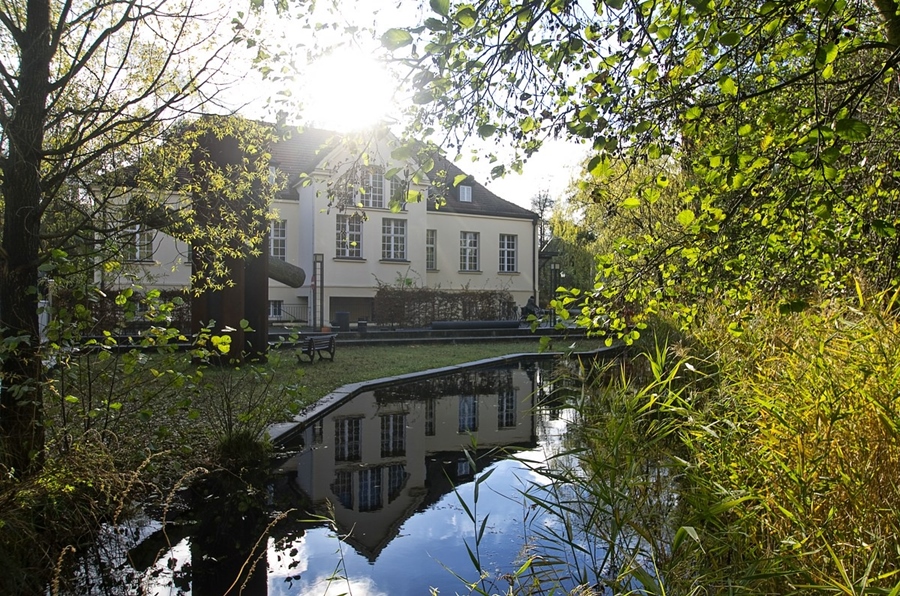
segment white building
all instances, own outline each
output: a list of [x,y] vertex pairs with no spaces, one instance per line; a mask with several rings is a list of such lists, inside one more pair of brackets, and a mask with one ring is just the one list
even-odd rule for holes
[[[398,281],[450,291],[464,289],[508,290],[518,306],[537,293],[537,214],[498,197],[446,160],[439,159],[429,174],[414,176],[419,167],[414,161],[394,159],[396,140],[388,133],[353,141],[327,131],[308,129],[271,147],[273,165],[289,176],[288,189],[278,195],[271,207],[275,220],[270,227],[269,258],[281,259],[306,271],[306,283],[297,289],[270,279],[269,288],[270,321],[313,322],[313,301],[317,302],[324,321],[333,320],[335,312],[348,312],[351,320],[379,321],[373,304],[378,283],[392,284]],[[162,289],[184,288],[190,285],[188,247],[161,233],[136,230],[134,259],[147,276],[146,286]],[[411,193],[422,198],[417,202],[403,202]]]

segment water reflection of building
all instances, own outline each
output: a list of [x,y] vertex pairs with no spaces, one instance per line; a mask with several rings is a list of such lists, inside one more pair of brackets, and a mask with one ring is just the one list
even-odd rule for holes
[[435,502],[456,484],[471,480],[475,473],[464,450],[478,444],[472,455],[478,468],[502,455],[498,448],[513,446],[529,447],[535,445],[534,376],[523,367],[500,370],[475,370],[408,383],[361,393],[321,416],[310,421],[299,431],[303,447],[296,457],[297,484],[316,505],[323,505],[327,500],[333,504],[335,520],[342,531],[352,531],[347,541],[372,561],[395,535],[401,524],[417,510]]

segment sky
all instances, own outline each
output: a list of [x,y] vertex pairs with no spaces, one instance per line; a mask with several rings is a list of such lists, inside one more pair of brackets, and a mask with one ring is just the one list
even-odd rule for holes
[[[342,132],[374,125],[380,121],[394,122],[399,131],[402,108],[409,95],[408,89],[398,88],[398,78],[390,74],[374,57],[381,33],[391,27],[412,26],[431,13],[416,0],[344,0],[339,5],[338,12],[321,15],[321,21],[341,22],[337,29],[327,28],[313,32],[308,30],[296,38],[306,40],[305,47],[336,45],[337,49],[303,68],[302,83],[296,95],[303,107],[290,119],[299,123]],[[529,209],[532,200],[539,192],[546,191],[560,203],[586,154],[584,146],[564,141],[550,141],[525,164],[522,174],[511,173],[497,180],[490,180],[490,170],[495,165],[484,160],[476,162],[461,161],[456,164],[500,197]],[[369,30],[352,37],[345,33],[346,27],[359,27],[361,31]],[[501,140],[492,142],[490,150],[502,152]]]

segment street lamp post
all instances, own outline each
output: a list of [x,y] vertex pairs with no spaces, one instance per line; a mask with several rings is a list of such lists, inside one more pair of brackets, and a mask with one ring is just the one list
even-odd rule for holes
[[314,253],[314,263],[313,274],[315,281],[315,286],[312,290],[313,324],[314,331],[321,330],[324,325],[324,253]]

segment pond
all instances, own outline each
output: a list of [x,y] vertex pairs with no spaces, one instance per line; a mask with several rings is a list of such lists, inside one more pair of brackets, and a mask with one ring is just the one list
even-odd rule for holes
[[[484,367],[367,390],[315,412],[292,432],[293,449],[279,462],[277,478],[262,495],[243,494],[239,487],[223,496],[194,495],[193,515],[162,525],[163,515],[133,520],[130,527],[110,531],[94,567],[82,566],[82,581],[98,593],[207,594],[218,596],[228,591],[256,594],[428,594],[433,587],[441,594],[469,593],[468,581],[490,592],[504,592],[530,556],[536,562],[523,574],[522,583],[533,574],[554,578],[564,590],[595,581],[609,546],[566,523],[566,517],[543,503],[559,502],[561,487],[545,476],[549,466],[578,466],[571,453],[577,436],[571,428],[578,415],[566,405],[564,383],[549,373],[552,363],[525,359],[497,367]],[[571,504],[584,498],[570,494],[564,499]]]

